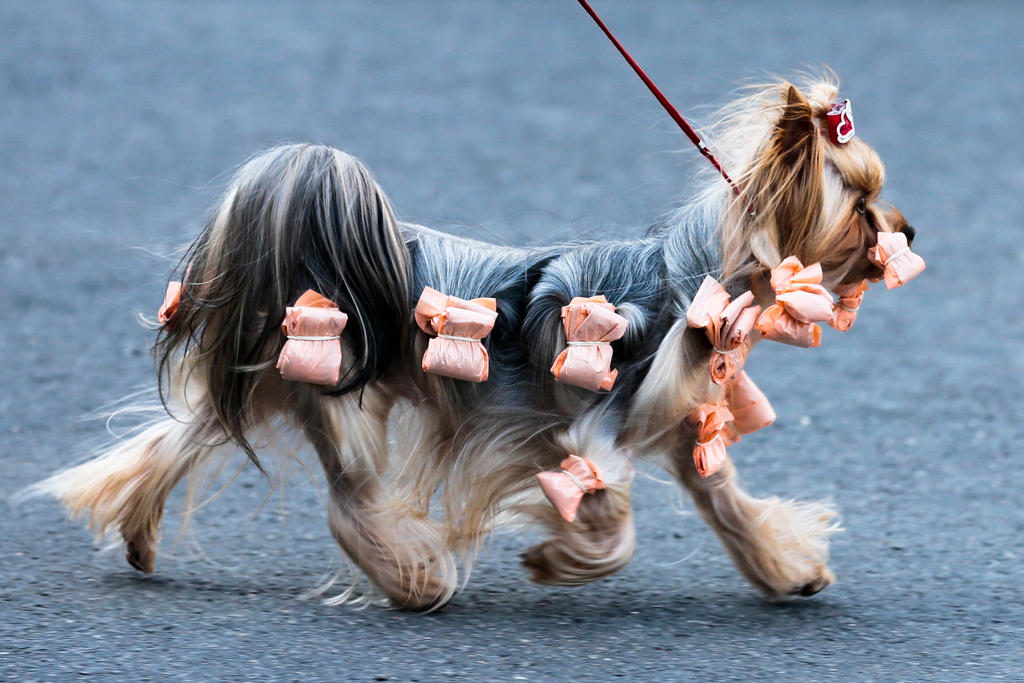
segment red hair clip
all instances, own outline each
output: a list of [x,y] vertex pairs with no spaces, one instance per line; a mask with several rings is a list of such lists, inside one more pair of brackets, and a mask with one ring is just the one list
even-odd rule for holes
[[855,129],[852,115],[852,111],[849,99],[838,102],[833,102],[827,116],[829,138],[833,144],[844,144],[850,141],[855,135]]

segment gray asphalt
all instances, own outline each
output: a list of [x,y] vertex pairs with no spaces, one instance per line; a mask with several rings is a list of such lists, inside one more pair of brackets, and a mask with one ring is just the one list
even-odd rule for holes
[[[640,551],[625,572],[582,589],[544,589],[527,583],[515,560],[529,538],[497,535],[468,586],[443,613],[431,615],[331,607],[300,597],[338,563],[315,487],[297,475],[281,496],[251,471],[197,515],[194,540],[167,529],[155,576],[139,576],[114,552],[104,552],[51,501],[32,500],[0,514],[0,676],[11,679],[256,680],[549,680],[621,678],[639,680],[1021,680],[1024,661],[1022,462],[1024,207],[1022,4],[763,3],[759,5],[597,1],[597,7],[674,101],[700,121],[745,81],[829,64],[843,77],[860,135],[875,145],[888,165],[887,196],[916,226],[927,273],[900,291],[870,291],[856,328],[844,337],[829,331],[820,350],[759,347],[749,366],[781,415],[777,426],[746,438],[733,452],[744,480],[754,494],[834,499],[845,516],[832,556],[839,582],[811,600],[765,603],[742,581],[688,502],[654,473],[639,483],[636,504]],[[404,218],[514,245],[537,239],[634,234],[686,196],[696,155],[574,2],[63,2],[7,0],[0,5],[0,232],[0,491],[5,497],[86,454],[105,439],[104,423],[84,418],[151,380],[150,337],[136,318],[158,306],[175,249],[193,237],[227,172],[256,150],[280,141],[322,141],[355,153],[375,171]]]

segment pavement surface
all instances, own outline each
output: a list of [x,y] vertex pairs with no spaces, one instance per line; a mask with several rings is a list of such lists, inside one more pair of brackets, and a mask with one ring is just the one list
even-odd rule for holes
[[[843,77],[860,135],[878,148],[888,166],[887,196],[916,226],[927,273],[901,291],[870,291],[856,328],[844,337],[830,331],[817,351],[760,347],[750,366],[780,414],[777,426],[746,438],[733,452],[747,487],[755,494],[835,499],[847,529],[832,546],[838,583],[810,600],[767,603],[743,582],[689,503],[656,472],[640,481],[635,504],[640,550],[627,570],[578,590],[529,585],[515,560],[529,538],[496,535],[466,590],[438,615],[332,607],[301,597],[338,563],[315,485],[297,475],[280,494],[251,470],[195,517],[194,536],[175,541],[176,496],[154,576],[142,576],[124,564],[119,550],[104,552],[50,500],[30,500],[0,514],[0,679],[39,680],[467,680],[1021,680],[1024,663],[1024,467],[1023,453],[1024,146],[1022,142],[1024,5],[1009,3],[630,3],[599,0],[597,7],[675,103],[702,122],[745,81],[829,65]],[[283,141],[321,141],[352,151],[373,169],[404,218],[501,242],[635,234],[686,196],[697,155],[573,1],[555,2],[65,2],[6,0],[0,6],[0,323],[0,492],[5,498],[60,467],[82,459],[107,437],[103,422],[86,418],[151,380],[150,337],[136,317],[156,310],[176,250],[192,238],[230,170],[258,149]]]

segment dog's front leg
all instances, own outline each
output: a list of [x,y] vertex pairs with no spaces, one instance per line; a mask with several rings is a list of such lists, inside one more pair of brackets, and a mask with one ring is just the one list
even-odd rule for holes
[[600,468],[605,488],[582,497],[574,522],[565,521],[554,508],[546,503],[538,508],[537,515],[552,532],[551,538],[527,550],[523,557],[523,564],[531,572],[531,580],[541,584],[571,586],[581,585],[609,575],[625,567],[632,558],[635,550],[635,532],[631,508],[631,493],[634,471],[629,452],[615,445],[613,438],[599,431],[598,420],[578,421],[558,440],[566,455],[573,454],[588,458]]
[[827,565],[829,553],[829,536],[839,530],[836,510],[826,502],[800,502],[772,497],[760,500],[747,494],[739,487],[734,466],[730,458],[716,474],[703,479],[697,472],[692,455],[695,439],[691,429],[684,427],[679,432],[672,449],[671,462],[673,473],[691,494],[701,515],[717,534],[741,572],[754,586],[771,596],[813,595],[835,581],[834,575]]

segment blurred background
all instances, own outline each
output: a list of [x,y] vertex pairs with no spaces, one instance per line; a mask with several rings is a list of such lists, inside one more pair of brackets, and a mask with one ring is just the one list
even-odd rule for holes
[[[51,501],[31,500],[0,515],[0,677],[45,680],[83,676],[149,679],[427,680],[457,676],[478,680],[629,679],[983,679],[1019,677],[1024,658],[1022,413],[1024,254],[1024,149],[1021,144],[1024,6],[1014,3],[718,3],[594,0],[596,9],[673,102],[699,125],[746,83],[832,67],[853,104],[858,134],[874,145],[888,166],[887,197],[910,219],[929,270],[903,290],[869,292],[855,330],[843,337],[831,331],[815,352],[769,345],[749,365],[781,416],[774,428],[747,437],[732,453],[751,493],[836,500],[848,531],[834,539],[833,565],[840,582],[810,600],[768,604],[743,582],[688,502],[655,471],[639,482],[636,507],[640,549],[632,566],[608,580],[579,589],[545,589],[526,583],[515,559],[530,539],[499,534],[464,592],[442,613],[428,616],[331,607],[301,597],[339,564],[316,486],[299,474],[281,494],[251,470],[196,516],[194,535],[174,543],[180,499],[173,499],[156,575],[143,577],[124,564],[119,548],[105,553]],[[193,238],[231,171],[255,151],[280,142],[317,141],[353,152],[374,171],[402,218],[501,243],[634,236],[686,198],[701,159],[577,4],[571,0],[442,2],[66,2],[6,0],[0,6],[0,280],[0,492],[4,497],[87,454],[107,438],[103,421],[84,419],[132,391],[151,385],[150,334],[139,326],[138,314],[154,315],[179,248]]]

